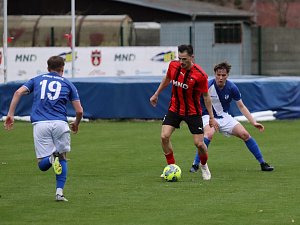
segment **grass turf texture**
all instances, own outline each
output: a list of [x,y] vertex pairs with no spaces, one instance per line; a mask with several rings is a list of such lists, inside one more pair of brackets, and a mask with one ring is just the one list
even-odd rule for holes
[[172,140],[177,165],[182,168],[182,178],[179,182],[169,183],[162,180],[159,176],[166,164],[160,145],[160,122],[130,121],[99,121],[82,124],[78,135],[72,135],[72,152],[68,155],[69,175],[64,192],[69,202],[54,202],[55,180],[53,171],[42,172],[38,170],[33,149],[32,128],[30,123],[16,122],[15,129],[9,132],[0,129],[0,225],[31,225],[39,224],[90,225],[94,224],[117,225],[163,225],[202,224],[211,225],[215,224],[230,225],[273,225],[300,224],[299,201],[300,197],[299,180],[299,152],[300,141],[299,134],[300,120],[295,121],[282,121],[264,122],[266,130],[261,134],[248,124],[244,124],[259,144],[266,160],[276,167],[274,172],[262,172],[257,162],[249,152],[243,142],[236,138],[227,138],[217,133],[209,148],[209,164],[212,175],[212,181],[202,181],[200,173],[192,174],[188,172],[193,159],[195,150],[191,136],[186,125],[182,123],[182,128],[174,133]]

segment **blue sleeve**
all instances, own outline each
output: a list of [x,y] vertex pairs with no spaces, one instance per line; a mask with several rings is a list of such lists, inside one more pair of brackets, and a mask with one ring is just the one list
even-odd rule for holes
[[80,100],[78,92],[75,86],[70,82],[70,90],[71,88],[70,95],[70,101]]
[[29,80],[25,83],[22,85],[24,86],[28,89],[30,93],[33,92],[34,88],[34,82],[33,78]]
[[238,88],[234,83],[232,86],[232,97],[235,101],[239,101],[241,98],[241,94]]

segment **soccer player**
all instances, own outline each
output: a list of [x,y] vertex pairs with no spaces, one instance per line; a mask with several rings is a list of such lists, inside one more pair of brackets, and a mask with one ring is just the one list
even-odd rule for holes
[[[264,131],[264,126],[260,123],[256,122],[247,108],[244,104],[241,98],[241,94],[237,86],[232,82],[228,80],[229,73],[232,66],[226,62],[222,62],[214,66],[215,78],[209,81],[209,93],[211,97],[212,101],[213,110],[214,116],[219,126],[219,131],[225,135],[228,136],[232,135],[242,139],[245,143],[248,149],[253,155],[259,163],[262,171],[272,171],[274,168],[265,162],[260,149],[254,138],[250,136],[247,130],[237,121],[230,115],[228,113],[231,101],[233,100],[236,101],[237,106],[242,114],[247,118],[249,122],[261,132]],[[204,105],[202,103],[203,109],[203,116],[202,116],[204,127],[204,141],[207,147],[208,147],[211,141],[216,130],[209,126],[209,118],[210,113],[206,110]],[[198,154],[196,153],[193,164],[189,172],[195,172],[199,169],[199,165],[200,161]]]
[[[30,118],[33,125],[33,134],[35,151],[38,163],[38,166],[41,171],[47,171],[52,165],[56,176],[56,195],[55,197],[57,201],[69,201],[64,197],[63,190],[66,182],[68,166],[67,166],[66,153],[70,151],[70,129],[71,127],[72,133],[77,133],[79,128],[79,124],[83,115],[83,111],[77,90],[73,84],[65,78],[62,77],[64,69],[64,59],[58,56],[52,56],[47,61],[49,73],[40,75],[29,80],[14,93],[6,119],[4,123],[5,129],[9,130],[13,128],[14,120],[14,115],[16,107],[22,96],[33,92],[33,101],[32,110]],[[67,116],[66,105],[68,101],[71,101],[76,113],[76,117],[75,121],[70,123],[70,127],[67,122]]]
[[178,61],[172,61],[169,65],[166,76],[162,80],[154,95],[150,98],[150,102],[154,108],[157,104],[159,95],[171,82],[172,86],[172,94],[168,111],[163,120],[161,132],[161,143],[167,163],[168,164],[175,164],[175,159],[173,153],[173,148],[171,142],[171,136],[175,129],[180,127],[181,121],[186,121],[190,131],[193,135],[194,143],[198,150],[198,153],[200,157],[200,166],[202,173],[202,178],[205,180],[211,180],[211,174],[207,165],[208,155],[206,146],[203,141],[203,127],[201,115],[202,111],[200,104],[200,97],[202,94],[209,116],[209,125],[218,129],[217,124],[214,118],[210,97],[208,93],[208,77],[207,75],[200,66],[194,63],[193,47],[190,45],[180,45],[178,48]]

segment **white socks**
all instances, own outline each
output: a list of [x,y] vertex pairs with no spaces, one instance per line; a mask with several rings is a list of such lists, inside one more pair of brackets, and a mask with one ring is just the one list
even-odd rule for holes
[[63,195],[63,189],[61,188],[57,188],[56,191],[56,195],[64,196]]

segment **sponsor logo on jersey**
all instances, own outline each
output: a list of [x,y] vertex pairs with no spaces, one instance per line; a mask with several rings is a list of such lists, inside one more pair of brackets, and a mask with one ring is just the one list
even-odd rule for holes
[[95,51],[92,51],[91,56],[91,61],[92,65],[97,66],[99,66],[101,63],[101,51],[97,50],[93,50]]
[[188,85],[180,82],[178,81],[172,80],[172,84],[175,86],[180,87],[184,89],[188,89]]

